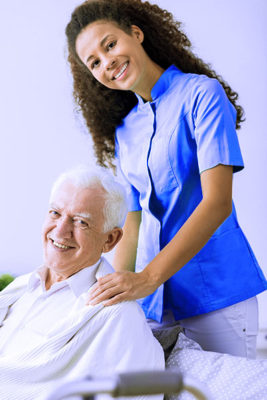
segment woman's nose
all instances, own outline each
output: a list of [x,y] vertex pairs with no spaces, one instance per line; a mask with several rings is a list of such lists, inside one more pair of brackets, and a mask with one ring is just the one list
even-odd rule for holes
[[114,57],[110,58],[111,57],[106,57],[104,65],[106,70],[109,70],[113,68],[116,64],[116,59]]

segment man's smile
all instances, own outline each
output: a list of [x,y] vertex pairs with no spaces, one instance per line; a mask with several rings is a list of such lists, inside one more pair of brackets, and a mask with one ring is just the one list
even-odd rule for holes
[[62,243],[57,242],[51,238],[49,238],[54,246],[58,248],[66,250],[74,248],[73,246],[69,246]]

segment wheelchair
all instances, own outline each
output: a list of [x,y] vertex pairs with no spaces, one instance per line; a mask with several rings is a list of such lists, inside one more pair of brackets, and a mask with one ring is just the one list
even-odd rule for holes
[[78,398],[85,400],[93,400],[97,394],[107,394],[115,398],[120,397],[129,397],[145,395],[154,395],[159,394],[170,395],[179,394],[185,391],[192,394],[197,400],[212,400],[212,399],[206,386],[192,378],[188,376],[182,376],[178,371],[172,370],[167,370],[163,371],[150,371],[115,374],[111,376],[101,377],[89,376],[82,379],[77,379],[58,386],[47,398],[47,400],[60,400],[67,399],[71,396],[79,396]]

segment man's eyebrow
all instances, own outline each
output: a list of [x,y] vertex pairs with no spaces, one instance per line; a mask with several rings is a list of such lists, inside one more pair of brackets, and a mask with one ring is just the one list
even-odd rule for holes
[[[102,39],[100,43],[100,47],[103,47],[104,46],[106,41],[108,40],[110,36],[111,36],[113,35],[109,34],[107,35]],[[86,60],[87,64],[93,57],[93,55],[90,55]]]
[[73,216],[77,217],[86,218],[84,219],[92,220],[92,217],[90,213],[77,213]]
[[[80,213],[76,213],[72,216],[74,217],[78,217],[83,218],[90,220],[92,220],[92,215],[90,213],[82,212]],[[60,207],[54,203],[53,202],[49,204],[49,208],[55,209],[56,210],[60,210]]]
[[59,210],[61,208],[59,206],[52,202],[50,204],[49,202],[49,207],[52,208]]

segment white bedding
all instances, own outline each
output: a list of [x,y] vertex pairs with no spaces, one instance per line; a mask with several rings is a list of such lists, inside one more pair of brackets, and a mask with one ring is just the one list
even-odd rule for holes
[[[232,356],[218,353],[203,351],[197,343],[185,337],[184,333],[179,333],[178,339],[166,362],[167,368],[177,369],[184,375],[194,377],[199,381],[207,385],[214,400],[267,400],[267,359],[259,360],[249,360],[245,358]],[[190,400],[196,398],[188,393],[184,392],[180,395],[166,396],[167,400]]]

